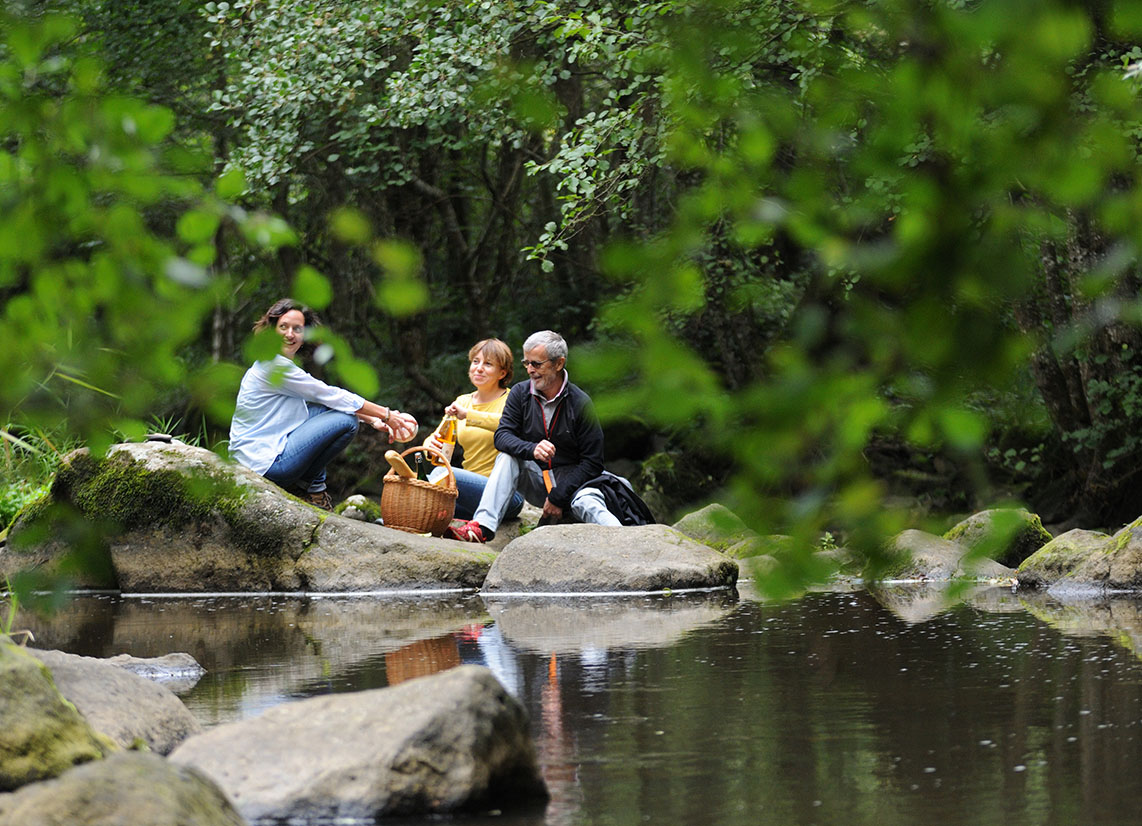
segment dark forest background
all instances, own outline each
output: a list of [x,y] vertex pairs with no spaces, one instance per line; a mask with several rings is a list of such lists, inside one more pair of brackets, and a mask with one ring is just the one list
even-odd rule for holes
[[[10,368],[0,394],[5,506],[12,510],[41,492],[55,456],[77,443],[99,447],[162,427],[220,448],[241,370],[270,344],[250,339],[250,324],[284,293],[317,306],[327,323],[331,357],[315,370],[430,424],[465,385],[466,349],[491,334],[517,348],[529,331],[552,327],[571,342],[571,376],[593,394],[606,421],[609,461],[632,478],[664,519],[717,498],[757,527],[812,538],[831,530],[857,548],[874,549],[885,530],[1007,501],[1021,501],[1055,526],[1112,527],[1139,516],[1142,391],[1139,326],[1138,60],[1142,18],[1130,5],[1107,2],[680,0],[634,4],[588,0],[326,2],[286,0],[57,0],[11,4],[2,15],[4,123],[0,128],[0,303]],[[378,486],[376,445],[360,438],[333,480],[340,494]]]

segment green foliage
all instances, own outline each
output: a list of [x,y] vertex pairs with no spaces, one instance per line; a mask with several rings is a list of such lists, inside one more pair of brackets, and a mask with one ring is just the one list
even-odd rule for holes
[[25,507],[47,495],[51,484],[47,482],[35,482],[18,479],[13,481],[0,484],[0,532],[6,530],[15,518]]
[[[967,11],[937,3],[888,2],[873,5],[751,4],[694,4],[673,20],[663,86],[669,90],[669,160],[693,169],[700,183],[681,197],[672,227],[654,241],[613,252],[608,269],[632,286],[622,304],[611,307],[608,320],[634,343],[614,352],[636,382],[623,401],[661,424],[676,425],[682,408],[735,465],[731,506],[762,534],[778,528],[807,541],[829,525],[844,531],[851,546],[877,559],[881,538],[900,524],[881,502],[882,484],[870,475],[861,453],[878,433],[901,433],[919,445],[942,445],[965,457],[976,454],[987,435],[985,418],[962,402],[975,388],[1008,383],[1034,343],[1006,317],[1008,305],[1029,295],[1037,277],[1039,246],[1026,239],[1059,238],[1070,211],[1079,210],[1134,255],[1139,225],[1124,218],[1140,204],[1132,141],[1119,124],[1138,121],[1138,98],[1118,93],[1122,78],[1099,75],[1097,109],[1077,108],[1073,66],[1091,51],[1093,26],[1082,12],[1063,6],[1040,7],[1026,19],[1008,4],[982,3]],[[744,247],[784,236],[809,264],[810,279],[788,342],[759,353],[761,377],[740,389],[724,388],[708,357],[682,348],[668,318],[687,307],[678,298],[692,293],[692,268],[710,228],[725,224]],[[802,19],[779,37],[803,68],[784,89],[768,83],[752,62],[758,46],[746,33],[783,16]],[[907,405],[888,405],[883,393],[905,390]]]

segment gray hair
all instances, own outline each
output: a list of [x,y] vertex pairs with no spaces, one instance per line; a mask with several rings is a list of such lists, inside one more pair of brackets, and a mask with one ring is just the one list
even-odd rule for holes
[[543,347],[548,358],[554,360],[567,357],[568,351],[567,343],[559,334],[549,330],[542,330],[531,334],[524,342],[523,349],[525,353],[538,347]]

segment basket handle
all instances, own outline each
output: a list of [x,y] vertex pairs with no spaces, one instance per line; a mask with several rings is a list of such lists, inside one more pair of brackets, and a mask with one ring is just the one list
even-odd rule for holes
[[[400,453],[402,458],[406,457],[412,453],[419,451],[424,451],[428,453],[435,454],[441,461],[443,467],[446,468],[448,475],[445,487],[452,489],[457,489],[455,478],[450,462],[437,449],[422,445],[409,448]],[[386,477],[391,476],[396,477],[396,471],[390,467],[389,471],[385,475]]]

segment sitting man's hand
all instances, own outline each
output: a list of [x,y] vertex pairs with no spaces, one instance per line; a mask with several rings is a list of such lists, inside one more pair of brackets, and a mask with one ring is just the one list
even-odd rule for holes
[[545,499],[542,511],[541,519],[549,520],[553,522],[561,519],[563,515],[563,510],[561,507],[551,503],[550,499]]
[[533,452],[536,460],[543,463],[549,463],[554,457],[556,450],[555,445],[546,439],[538,442]]

